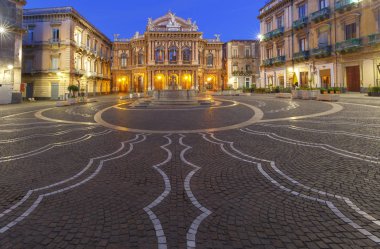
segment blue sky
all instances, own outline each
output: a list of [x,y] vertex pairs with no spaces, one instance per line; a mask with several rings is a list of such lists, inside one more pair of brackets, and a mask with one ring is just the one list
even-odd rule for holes
[[265,0],[159,0],[110,0],[106,1],[102,0],[28,0],[26,8],[59,7],[60,6],[73,6],[86,18],[111,39],[113,39],[113,34],[118,33],[123,38],[131,38],[136,31],[144,33],[148,17],[157,18],[165,14],[171,9],[176,15],[186,19],[190,18],[197,23],[201,32],[204,32],[204,38],[213,38],[214,34],[221,34],[222,41],[228,41],[232,39],[255,39],[259,31],[259,24],[257,19],[258,11],[264,4]]

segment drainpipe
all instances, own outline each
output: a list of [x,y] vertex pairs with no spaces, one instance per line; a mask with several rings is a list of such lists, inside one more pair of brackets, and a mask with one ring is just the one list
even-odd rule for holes
[[[338,80],[338,55],[336,51],[337,35],[337,22],[336,18],[335,5],[334,6],[334,33],[335,47],[334,51],[335,57],[335,73],[334,77],[335,79],[334,84],[334,88],[337,84]],[[344,82],[339,83],[339,85],[342,89],[344,86],[344,84],[341,84]],[[335,1],[334,2],[335,4]]]
[[[291,39],[292,47],[291,45],[292,51],[291,50],[292,54],[292,65],[293,81],[294,82],[295,69],[294,65],[295,65],[293,56],[294,54],[294,30],[292,25],[291,34]],[[294,4],[294,0],[291,0],[291,14],[290,18],[291,16],[290,24],[293,25],[293,17],[294,13],[293,10]],[[293,86],[293,83],[292,84],[291,82],[291,86]]]

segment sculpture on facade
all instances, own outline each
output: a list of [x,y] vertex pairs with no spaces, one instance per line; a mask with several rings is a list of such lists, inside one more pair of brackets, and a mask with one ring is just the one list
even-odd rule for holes
[[198,31],[198,27],[196,23],[196,21],[194,21],[191,25],[191,31]]
[[148,18],[148,22],[147,29],[149,31],[153,31],[154,30],[154,26],[152,18]]

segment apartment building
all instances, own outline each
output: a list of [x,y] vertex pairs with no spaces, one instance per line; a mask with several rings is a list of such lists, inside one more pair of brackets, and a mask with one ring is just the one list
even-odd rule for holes
[[271,0],[260,11],[259,15],[261,34],[261,83],[262,87],[275,86],[290,87],[294,85],[302,86],[321,87],[337,86],[353,92],[366,91],[369,86],[378,84],[380,77],[380,60],[379,55],[380,49],[378,45],[380,41],[380,1],[376,0]]
[[227,74],[227,87],[234,89],[249,88],[257,84],[260,77],[260,46],[259,41],[255,40],[233,40],[224,44],[224,61],[226,66],[225,70]]
[[109,93],[111,88],[111,56],[112,44],[109,39],[75,10],[71,7],[61,7],[59,8],[27,9],[24,12],[24,27],[27,31],[24,36],[23,45],[23,79],[24,89],[23,96],[27,98],[50,99],[63,99],[68,95],[67,87],[72,84],[77,85],[87,95],[94,95],[104,93]]
[[21,79],[22,53],[22,38],[24,31],[22,27],[22,23],[23,7],[26,3],[26,1],[18,0],[1,0],[0,3],[0,104],[17,103],[21,101],[20,93]]

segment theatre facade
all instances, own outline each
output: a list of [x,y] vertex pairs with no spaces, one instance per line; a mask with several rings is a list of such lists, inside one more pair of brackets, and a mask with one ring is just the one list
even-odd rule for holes
[[189,89],[206,90],[220,90],[225,87],[226,77],[223,73],[223,44],[217,34],[214,39],[203,39],[203,33],[198,30],[197,24],[190,19],[185,19],[175,16],[175,14],[169,11],[166,15],[154,20],[149,18],[145,33],[141,34],[137,32],[131,39],[122,39],[115,35],[113,47],[113,63],[112,67],[113,87],[113,91],[118,92],[143,92],[155,90],[185,90]]

